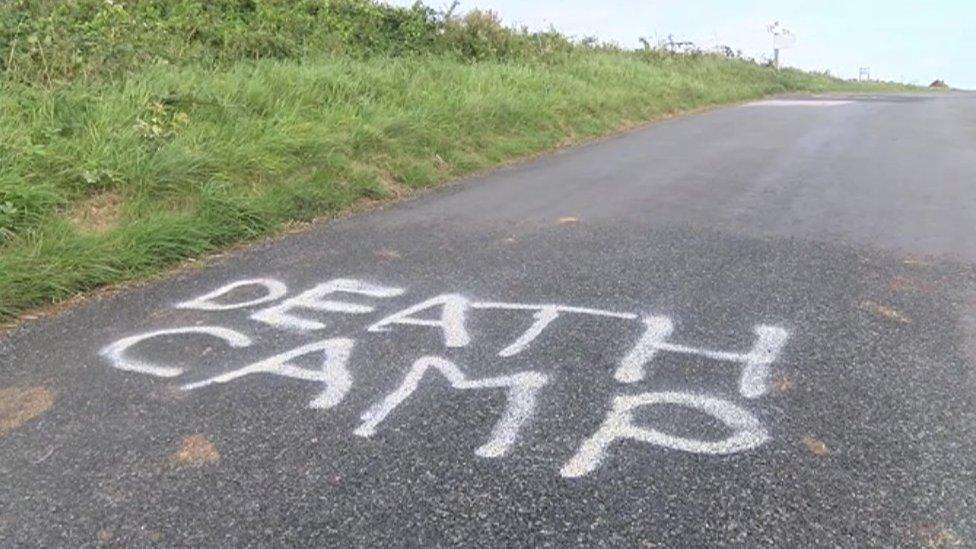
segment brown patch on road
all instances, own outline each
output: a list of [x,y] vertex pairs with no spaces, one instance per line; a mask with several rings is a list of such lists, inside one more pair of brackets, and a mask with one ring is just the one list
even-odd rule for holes
[[208,435],[203,433],[198,433],[183,438],[180,447],[177,451],[170,455],[170,460],[175,463],[199,466],[213,464],[219,462],[221,456],[215,445],[211,442]]
[[912,319],[904,313],[894,308],[871,301],[865,301],[861,304],[863,308],[873,313],[891,320],[903,323],[911,323]]
[[889,282],[889,288],[894,291],[912,290],[929,293],[935,291],[935,285],[930,283],[919,280],[915,278],[902,276],[894,276]]
[[910,257],[903,260],[902,263],[905,265],[915,267],[922,267],[931,266],[931,263],[914,257]]
[[791,391],[795,386],[794,382],[790,378],[786,376],[777,376],[771,380],[771,384],[773,388],[777,391],[781,393],[785,393]]
[[5,435],[48,410],[54,403],[54,394],[46,387],[16,387],[0,389],[0,437]]
[[387,260],[392,260],[401,259],[402,255],[399,251],[391,249],[384,248],[374,252],[374,255],[379,258]]
[[803,437],[802,441],[807,450],[813,454],[820,457],[828,456],[831,452],[827,445],[820,439],[811,435]]
[[922,546],[928,549],[945,549],[957,547],[961,547],[963,543],[962,539],[950,529],[940,526],[924,526],[918,530]]

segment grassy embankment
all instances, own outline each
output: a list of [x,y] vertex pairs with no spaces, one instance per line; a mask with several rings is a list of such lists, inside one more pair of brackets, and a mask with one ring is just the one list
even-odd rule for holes
[[747,61],[710,54],[676,54],[651,48],[638,52],[572,42],[554,33],[533,34],[505,29],[485,13],[459,18],[422,9],[392,9],[357,0],[247,1],[204,2],[157,0],[134,2],[20,0],[0,6],[0,321],[10,320],[26,308],[63,299],[92,288],[151,274],[182,260],[279,230],[288,223],[341,212],[366,199],[383,199],[560,145],[596,136],[668,113],[788,91],[864,90],[866,86],[797,70],[776,70]]

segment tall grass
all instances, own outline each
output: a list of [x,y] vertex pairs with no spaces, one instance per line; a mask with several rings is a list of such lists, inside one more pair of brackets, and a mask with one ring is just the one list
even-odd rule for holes
[[[764,67],[750,62],[711,55],[646,55],[607,48],[574,46],[556,55],[544,48],[534,57],[484,46],[532,36],[515,32],[507,40],[474,35],[451,38],[451,48],[426,53],[359,55],[331,52],[252,60],[186,61],[180,64],[151,63],[142,68],[91,68],[76,72],[13,69],[0,87],[0,320],[12,318],[26,307],[58,300],[94,287],[150,274],[184,259],[275,231],[287,223],[342,211],[361,200],[386,198],[571,141],[585,139],[667,113],[787,91],[850,89],[856,85],[821,75]],[[470,22],[498,30],[497,22]]]

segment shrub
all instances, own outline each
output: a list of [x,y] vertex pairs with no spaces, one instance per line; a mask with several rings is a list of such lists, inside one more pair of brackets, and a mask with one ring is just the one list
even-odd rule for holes
[[225,66],[241,60],[278,59],[298,59],[311,55],[343,55],[361,58],[376,56],[402,56],[432,53],[451,54],[468,61],[548,59],[574,49],[569,39],[554,31],[536,33],[505,27],[493,12],[476,10],[459,17],[450,9],[441,13],[418,3],[406,8],[365,0],[13,0],[0,7],[0,71],[9,79],[48,86],[63,84],[74,80],[119,75],[150,64]]

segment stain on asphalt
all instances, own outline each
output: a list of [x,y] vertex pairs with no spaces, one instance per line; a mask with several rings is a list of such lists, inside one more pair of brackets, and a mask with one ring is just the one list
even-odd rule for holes
[[197,433],[183,438],[178,449],[170,455],[170,460],[175,463],[196,466],[208,465],[218,463],[221,458],[220,453],[212,442],[207,434],[201,433]]
[[866,310],[890,320],[902,323],[911,323],[912,321],[908,315],[890,306],[885,305],[872,301],[866,301],[861,304]]
[[777,392],[782,393],[787,393],[795,388],[795,384],[791,378],[785,375],[779,375],[774,377],[771,381],[771,385]]
[[35,386],[36,387],[20,387],[0,388],[0,437],[14,430],[47,411],[54,404],[54,393],[47,388]]
[[378,258],[388,260],[394,260],[402,258],[402,254],[396,250],[391,249],[387,248],[383,248],[376,251],[375,254]]
[[824,457],[830,455],[831,452],[827,445],[820,439],[811,435],[807,435],[802,440],[804,445],[810,453],[820,457]]
[[934,526],[928,525],[919,529],[919,540],[922,547],[926,549],[951,549],[964,546],[964,540],[959,537],[955,532],[943,526]]

